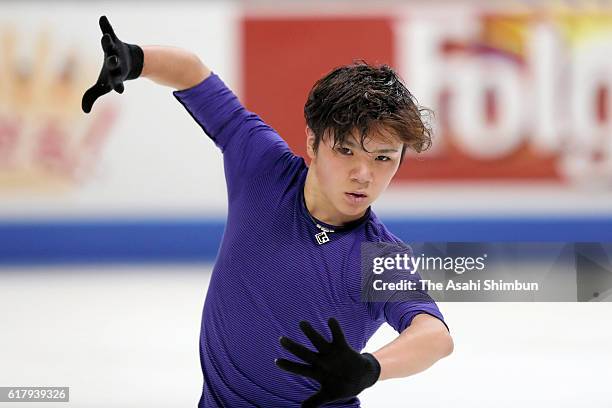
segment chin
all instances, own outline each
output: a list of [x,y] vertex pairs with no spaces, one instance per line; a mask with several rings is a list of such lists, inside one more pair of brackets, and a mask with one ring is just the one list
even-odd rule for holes
[[343,196],[338,198],[339,199],[335,206],[339,213],[348,218],[353,219],[357,218],[363,215],[363,214],[371,204],[372,199],[366,199],[365,201],[358,203],[353,203],[346,200],[343,192]]
[[363,214],[367,209],[369,205],[369,204],[366,205],[357,207],[351,206],[344,206],[342,213],[347,216],[350,217],[357,217],[363,215]]

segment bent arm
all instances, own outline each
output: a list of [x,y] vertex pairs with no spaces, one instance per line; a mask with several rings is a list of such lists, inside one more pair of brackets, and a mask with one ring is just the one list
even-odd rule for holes
[[453,349],[453,341],[445,325],[438,319],[425,313],[415,316],[411,324],[394,340],[377,351],[372,353],[381,365],[381,371],[379,380],[404,377],[418,373],[432,366],[435,362],[452,353]]
[[158,46],[144,46],[142,48],[144,55],[144,61],[141,76],[146,77],[158,84],[171,87],[177,90],[184,90],[192,87],[198,84],[211,75],[211,70],[202,63],[198,56],[191,52],[176,47]]

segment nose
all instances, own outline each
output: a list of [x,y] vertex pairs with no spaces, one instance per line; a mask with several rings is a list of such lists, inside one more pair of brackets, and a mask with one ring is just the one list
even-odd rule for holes
[[371,169],[370,164],[367,159],[363,158],[355,158],[350,174],[351,181],[354,181],[360,184],[367,184],[371,182],[373,177]]

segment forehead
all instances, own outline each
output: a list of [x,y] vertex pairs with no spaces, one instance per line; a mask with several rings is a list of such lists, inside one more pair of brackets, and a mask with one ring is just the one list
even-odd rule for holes
[[[369,131],[363,141],[363,144],[366,150],[376,150],[386,148],[388,149],[393,148],[397,148],[402,145],[402,142],[396,134],[383,128]],[[358,146],[361,146],[361,136],[359,131],[355,130],[346,138],[345,143]]]

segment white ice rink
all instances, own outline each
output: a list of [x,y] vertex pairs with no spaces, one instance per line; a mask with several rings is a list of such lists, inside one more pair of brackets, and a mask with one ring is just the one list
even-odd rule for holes
[[[52,406],[91,407],[195,407],[202,387],[197,346],[201,311],[210,273],[210,266],[202,266],[76,267],[0,269],[0,386],[70,386],[70,402]],[[384,381],[365,391],[361,397],[364,407],[395,407],[512,408],[612,407],[612,303],[441,303],[440,307],[452,331],[455,343],[455,353],[425,372],[409,378]],[[386,324],[371,340],[367,348],[371,352],[394,338],[395,332]],[[17,407],[41,407],[38,403],[18,403]],[[0,408],[12,404],[0,403]]]

